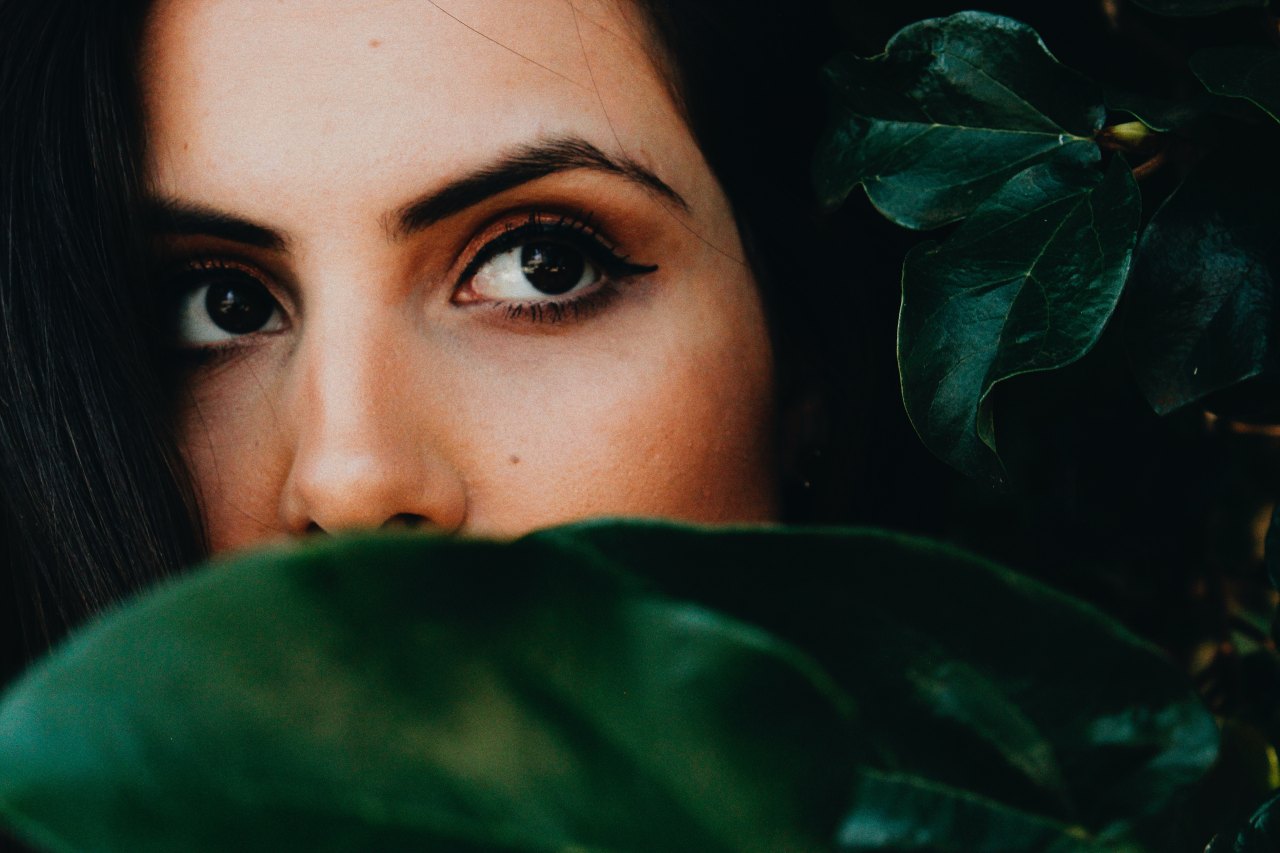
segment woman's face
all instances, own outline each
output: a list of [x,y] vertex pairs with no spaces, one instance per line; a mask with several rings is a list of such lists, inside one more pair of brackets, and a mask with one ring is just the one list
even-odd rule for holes
[[729,208],[670,96],[637,10],[605,0],[478,0],[270,3],[259,0],[160,0],[148,20],[142,63],[154,224],[176,358],[184,362],[177,423],[215,552],[289,534],[406,522],[501,536],[592,515],[641,515],[708,521],[768,520],[775,515],[772,357],[761,306]]

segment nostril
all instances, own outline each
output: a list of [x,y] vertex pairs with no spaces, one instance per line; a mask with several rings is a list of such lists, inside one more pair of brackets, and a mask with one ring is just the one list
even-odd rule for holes
[[422,515],[407,513],[401,513],[393,516],[386,520],[381,527],[385,528],[415,528],[421,526],[426,523],[426,519]]
[[327,534],[327,531],[317,523],[315,521],[311,521],[307,526],[304,532],[307,535]]

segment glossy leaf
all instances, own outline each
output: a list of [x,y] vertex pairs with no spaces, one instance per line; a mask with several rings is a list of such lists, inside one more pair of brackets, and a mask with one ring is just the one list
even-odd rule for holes
[[1207,16],[1239,8],[1266,6],[1269,0],[1132,0],[1136,5],[1158,14],[1183,17]]
[[903,299],[898,332],[899,362],[904,401],[910,419],[926,445],[948,463],[975,477],[1001,485],[1007,478],[997,453],[994,393],[1001,382],[1020,375],[1061,368],[1079,359],[1094,346],[1114,311],[1127,275],[1139,224],[1140,199],[1136,183],[1119,158],[1105,175],[1093,170],[1069,170],[1058,164],[1041,164],[1019,174],[971,215],[945,243],[923,243],[908,254],[903,273]]
[[861,739],[879,747],[875,769],[890,769],[992,801],[1019,814],[1016,820],[1080,827],[1093,838],[1142,838],[1152,851],[1181,849],[1166,834],[1169,809],[1178,807],[1217,755],[1218,728],[1179,672],[1158,653],[1102,613],[989,562],[938,543],[874,531],[741,531],[730,534],[670,527],[661,536],[638,525],[597,524],[539,534],[597,550],[625,568],[644,574],[673,596],[693,600],[762,627],[812,655],[853,698],[858,708]]
[[1124,329],[1134,374],[1151,407],[1163,414],[1204,398],[1208,394],[1276,369],[1277,287],[1280,283],[1280,191],[1274,178],[1219,168],[1203,168],[1191,175],[1157,212],[1145,230],[1135,259]]
[[1051,158],[1082,165],[1097,161],[1100,152],[1091,138],[1104,121],[1101,89],[1056,61],[1034,30],[1019,22],[986,13],[967,12],[913,24],[894,35],[882,56],[866,59],[842,54],[825,68],[832,93],[832,125],[818,149],[814,179],[820,198],[828,205],[840,204],[856,186],[863,185],[872,203],[890,220],[910,228],[933,228],[965,217],[1017,172]]
[[1272,48],[1238,46],[1205,49],[1197,52],[1191,59],[1192,70],[1210,92],[1224,96],[1248,100],[1263,110],[1274,119],[1280,120],[1280,51]]
[[0,710],[0,812],[32,838],[56,850],[353,850],[423,849],[458,851],[814,851],[829,837],[853,761],[840,697],[804,658],[760,632],[693,606],[647,594],[604,564],[531,539],[509,546],[406,538],[339,542],[284,556],[261,555],[206,571],[98,624],[19,684]]

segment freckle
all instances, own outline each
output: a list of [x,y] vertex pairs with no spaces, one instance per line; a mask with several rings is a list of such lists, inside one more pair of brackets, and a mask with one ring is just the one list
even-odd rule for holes
[[372,48],[377,48],[381,46],[382,42],[380,39],[371,39],[368,44]]
[[189,150],[189,142],[184,142],[182,147],[183,147],[184,152],[185,151]]
[[520,457],[516,455],[511,455],[509,460],[512,465],[520,464]]

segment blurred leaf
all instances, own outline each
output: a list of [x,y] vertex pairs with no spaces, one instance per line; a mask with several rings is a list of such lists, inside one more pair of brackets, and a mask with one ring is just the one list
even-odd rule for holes
[[1238,8],[1253,7],[1265,7],[1270,0],[1132,0],[1136,5],[1158,14],[1173,16],[1207,16]]
[[[1280,500],[1273,507],[1271,519],[1265,536],[1264,551],[1264,560],[1267,573],[1273,588],[1280,589]],[[1273,621],[1273,639],[1274,637],[1274,623]],[[1276,615],[1280,618],[1280,612]]]
[[1179,673],[1151,649],[1099,612],[991,564],[945,546],[873,531],[699,530],[664,524],[613,522],[553,529],[504,544],[424,537],[352,538],[215,565],[99,622],[21,680],[0,706],[0,814],[31,838],[56,850],[427,849],[458,851],[815,851],[830,849],[840,822],[884,826],[932,801],[940,810],[920,832],[961,831],[995,850],[1059,830],[1148,839],[1149,822],[1176,807],[1214,758],[1218,731]]
[[1246,826],[1233,835],[1220,836],[1206,849],[1205,853],[1274,853],[1280,849],[1280,795],[1276,795],[1256,811]]
[[420,850],[811,851],[820,848],[835,824],[855,759],[837,694],[805,659],[761,633],[699,608],[646,594],[602,563],[532,538],[512,545],[403,538],[338,541],[285,555],[264,554],[216,566],[94,626],[19,683],[0,710],[0,811],[34,839],[56,850]]
[[1209,91],[1219,95],[1247,100],[1258,106],[1274,119],[1280,120],[1280,51],[1273,48],[1239,46],[1202,49],[1191,58],[1191,68]]
[[1125,316],[1125,335],[1135,378],[1154,411],[1163,414],[1201,399],[1211,393],[1275,369],[1276,291],[1280,269],[1280,197],[1276,181],[1263,174],[1219,167],[1201,167],[1160,207],[1144,232],[1136,254]]
[[986,13],[968,12],[912,24],[894,36],[883,55],[869,60],[842,54],[825,68],[832,92],[832,126],[820,145],[815,163],[815,185],[824,204],[837,205],[860,183],[873,203],[890,220],[910,228],[932,228],[963,218],[1017,172],[1050,158],[1082,164],[1094,163],[1100,155],[1092,137],[1104,120],[1101,89],[1055,60],[1034,30],[1019,22]]
[[1112,848],[1094,845],[1083,828],[1055,822],[1011,809],[997,802],[909,776],[864,772],[859,776],[853,797],[855,805],[838,832],[838,849],[843,853],[868,853],[884,851],[924,853],[1095,853]]
[[1007,478],[997,454],[994,391],[1000,383],[1018,375],[1061,368],[1079,359],[1095,344],[1111,316],[1125,282],[1139,224],[1140,195],[1128,168],[1117,158],[1106,175],[1087,169],[1068,169],[1058,164],[1039,164],[1019,174],[982,205],[943,243],[925,243],[912,250],[905,261],[898,343],[903,396],[908,415],[925,444],[940,457],[971,476],[1002,485]]
[[731,534],[677,528],[649,531],[637,524],[594,524],[537,534],[580,548],[591,546],[675,596],[693,600],[762,627],[812,655],[856,701],[861,739],[880,747],[876,768],[916,776],[1022,812],[1016,824],[1035,819],[1081,828],[1101,838],[1140,837],[1161,853],[1185,848],[1185,839],[1169,838],[1168,812],[1179,807],[1217,756],[1218,726],[1187,686],[1185,676],[1156,651],[1100,612],[989,562],[938,543],[874,531],[741,531]]

